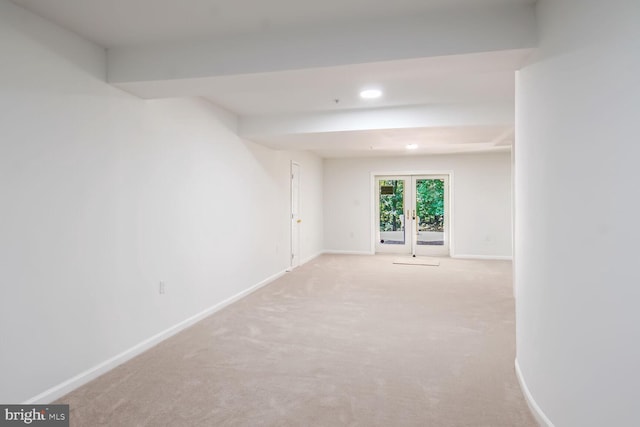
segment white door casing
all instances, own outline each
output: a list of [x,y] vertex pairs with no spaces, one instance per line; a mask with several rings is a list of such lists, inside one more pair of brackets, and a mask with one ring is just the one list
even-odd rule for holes
[[300,232],[302,219],[300,217],[300,165],[295,162],[291,162],[290,174],[291,178],[291,211],[290,215],[291,221],[291,246],[290,267],[294,268],[300,265]]

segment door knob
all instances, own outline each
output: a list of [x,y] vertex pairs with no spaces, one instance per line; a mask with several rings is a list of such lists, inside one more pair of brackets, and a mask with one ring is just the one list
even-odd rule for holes
[[299,219],[295,222],[300,223],[303,221],[300,219]]

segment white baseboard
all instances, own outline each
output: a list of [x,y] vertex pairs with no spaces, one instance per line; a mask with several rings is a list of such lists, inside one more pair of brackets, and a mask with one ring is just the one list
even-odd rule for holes
[[324,254],[324,251],[321,251],[317,253],[302,260],[301,261],[299,265],[294,267],[290,266],[284,271],[289,272],[290,272],[299,267]]
[[24,402],[24,404],[48,404],[120,365],[203,319],[233,303],[243,298],[284,275],[287,271],[281,271],[252,286],[251,287],[212,306],[147,339],[117,355],[59,384]]
[[325,254],[332,254],[351,255],[374,255],[374,253],[367,251],[356,251],[336,250],[326,250],[322,252]]
[[523,393],[526,401],[534,417],[538,423],[542,427],[554,427],[553,423],[549,419],[539,406],[531,394],[527,386],[524,378],[521,371],[517,358],[515,360],[515,369],[517,378]]
[[474,255],[456,254],[451,256],[451,258],[461,259],[465,259],[488,260],[507,260],[512,261],[513,257],[511,256],[493,255]]
[[305,264],[324,254],[324,251],[320,251],[315,254],[302,260],[301,263],[301,265]]

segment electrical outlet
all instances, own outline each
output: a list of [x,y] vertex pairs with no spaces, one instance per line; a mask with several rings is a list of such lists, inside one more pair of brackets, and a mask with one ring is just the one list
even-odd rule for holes
[[165,294],[166,292],[166,285],[164,281],[160,281],[159,284],[159,294]]

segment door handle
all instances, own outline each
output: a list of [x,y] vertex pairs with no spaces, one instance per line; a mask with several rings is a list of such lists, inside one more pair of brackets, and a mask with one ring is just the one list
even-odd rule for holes
[[295,222],[300,223],[303,221],[300,219],[299,219]]

